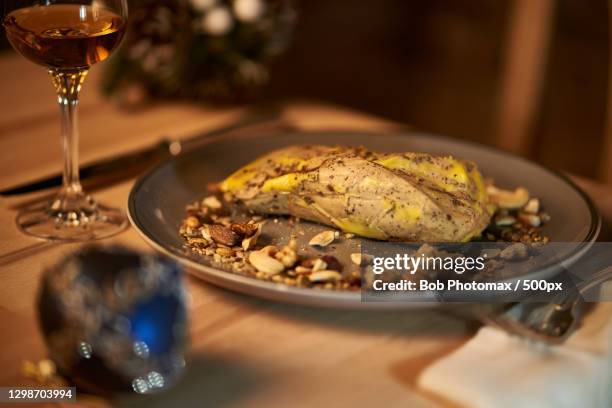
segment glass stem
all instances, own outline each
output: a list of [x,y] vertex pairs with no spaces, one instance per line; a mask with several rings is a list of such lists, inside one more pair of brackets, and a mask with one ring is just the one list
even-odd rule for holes
[[57,94],[61,117],[61,135],[64,165],[63,174],[63,187],[60,195],[64,195],[67,198],[77,196],[82,194],[82,190],[79,177],[79,167],[78,156],[79,142],[78,119],[78,111],[79,93],[88,71],[84,70],[70,71],[52,70],[50,71]]

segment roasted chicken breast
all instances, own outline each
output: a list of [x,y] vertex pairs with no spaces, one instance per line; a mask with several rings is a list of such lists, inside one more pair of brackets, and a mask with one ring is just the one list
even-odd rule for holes
[[309,145],[289,147],[269,153],[238,170],[221,183],[221,190],[257,214],[287,214],[337,227],[345,232],[382,240],[436,242],[449,242],[466,241],[480,234],[490,221],[491,213],[483,180],[475,164],[450,157],[438,157],[422,153],[378,153],[356,148]]

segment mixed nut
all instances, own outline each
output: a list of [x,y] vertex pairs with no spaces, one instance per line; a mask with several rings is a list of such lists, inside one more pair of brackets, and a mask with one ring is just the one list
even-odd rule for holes
[[[187,216],[180,227],[180,233],[190,250],[211,258],[213,262],[228,266],[233,272],[263,280],[292,286],[336,290],[359,290],[361,286],[361,274],[358,268],[368,263],[369,256],[359,253],[352,253],[345,269],[335,256],[327,255],[310,256],[298,249],[296,237],[292,236],[286,244],[281,246],[263,245],[259,242],[265,220],[261,216],[249,215],[246,222],[236,222],[224,199],[215,194],[198,201],[186,207]],[[487,189],[491,202],[495,207],[495,213],[490,226],[483,232],[481,240],[492,242],[512,242],[516,244],[490,254],[488,258],[496,258],[503,262],[523,258],[527,254],[525,244],[546,244],[550,239],[541,233],[540,227],[551,219],[543,210],[539,200],[530,196],[528,191],[522,187],[510,192],[490,185]],[[311,237],[307,245],[321,250],[340,238],[340,232],[333,230],[326,230]],[[354,234],[344,234],[343,239],[352,239]]]
[[541,232],[540,227],[550,220],[550,216],[543,210],[538,198],[530,197],[528,190],[522,187],[517,188],[513,191],[508,191],[500,189],[491,185],[487,187],[487,192],[489,196],[491,203],[495,205],[496,211],[491,224],[483,233],[483,239],[486,241],[501,242],[520,242],[528,244],[536,242],[548,243],[550,239]]
[[[233,272],[291,286],[338,290],[358,290],[361,286],[360,274],[358,270],[343,272],[343,267],[335,257],[330,255],[312,256],[304,256],[299,253],[295,237],[291,237],[288,243],[280,247],[272,245],[257,245],[264,223],[260,217],[252,217],[247,222],[235,223],[220,199],[215,196],[210,196],[187,207],[187,215],[180,228],[180,233],[191,250],[202,255],[212,257],[213,262],[230,266]],[[328,230],[320,233],[311,238],[309,245],[321,248],[326,247],[339,237],[339,232]]]

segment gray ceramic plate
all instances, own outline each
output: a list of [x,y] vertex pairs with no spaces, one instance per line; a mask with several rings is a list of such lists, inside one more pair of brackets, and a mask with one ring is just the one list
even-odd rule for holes
[[[185,214],[184,205],[204,197],[208,183],[217,182],[258,156],[277,148],[292,144],[334,144],[362,146],[375,150],[392,152],[419,151],[435,154],[448,154],[476,162],[484,175],[494,179],[498,186],[508,188],[523,186],[540,198],[554,221],[547,225],[543,231],[555,242],[594,242],[599,231],[600,220],[591,201],[582,191],[563,175],[519,157],[487,147],[427,134],[374,134],[359,132],[318,132],[314,133],[287,133],[253,137],[219,137],[212,139],[200,149],[174,158],[160,165],[141,178],[134,186],[129,197],[129,216],[132,224],[148,243],[158,250],[186,264],[191,273],[215,285],[255,296],[286,302],[319,306],[349,308],[386,308],[431,306],[431,303],[418,302],[420,294],[415,294],[415,302],[395,303],[362,303],[360,293],[316,290],[285,286],[234,274],[210,264],[203,258],[186,250],[178,233],[180,223]],[[288,226],[282,218],[278,224],[273,224],[267,232],[273,243],[281,243],[288,235]],[[355,251],[347,240],[327,249],[342,258]],[[323,227],[307,222],[308,237]],[[551,271],[533,271],[529,277],[545,277]],[[302,249],[309,248],[300,241]],[[581,254],[573,254],[574,261]]]

